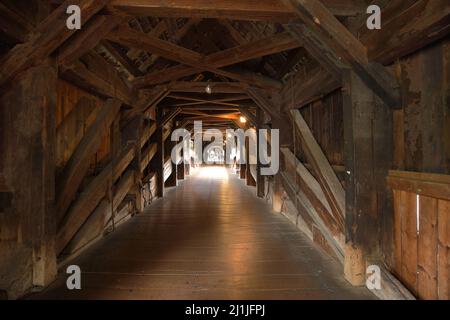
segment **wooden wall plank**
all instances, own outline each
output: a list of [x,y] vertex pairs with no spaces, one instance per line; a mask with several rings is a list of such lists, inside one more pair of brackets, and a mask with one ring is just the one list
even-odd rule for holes
[[438,200],[433,198],[420,196],[420,204],[419,208],[420,212],[418,244],[418,278],[417,287],[418,297],[422,299],[437,299],[438,295],[437,276],[438,237],[437,222]]
[[402,247],[401,254],[402,252],[401,263],[401,278],[404,283],[413,294],[417,294],[417,263],[418,259],[417,254],[418,241],[416,215],[417,198],[416,194],[405,192],[402,194],[401,207],[400,207],[402,219],[402,224],[401,241]]
[[438,274],[438,293],[439,299],[444,300],[450,300],[450,201],[446,201],[440,200],[438,204]]
[[91,155],[96,153],[105,137],[109,134],[110,126],[114,120],[120,109],[121,101],[111,99],[106,102],[100,111],[93,125],[89,128],[69,161],[64,169],[61,180],[58,187],[59,193],[56,207],[57,209],[58,221],[60,221],[69,207],[88,170],[91,157]]

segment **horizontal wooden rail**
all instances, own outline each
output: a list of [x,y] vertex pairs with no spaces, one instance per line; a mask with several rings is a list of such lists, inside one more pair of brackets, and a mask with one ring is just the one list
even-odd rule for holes
[[405,191],[418,194],[423,196],[427,196],[446,200],[450,200],[450,175],[436,174],[418,172],[396,171],[390,171],[387,180],[389,185],[392,189]]

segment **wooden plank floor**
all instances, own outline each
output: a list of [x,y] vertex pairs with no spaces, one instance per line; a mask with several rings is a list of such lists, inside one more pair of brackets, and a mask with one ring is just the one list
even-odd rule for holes
[[65,286],[66,275],[61,273],[57,281],[44,292],[31,297],[37,299],[373,299],[373,295],[364,288],[353,288],[343,279],[341,267],[322,252],[281,215],[273,212],[266,202],[256,197],[254,188],[249,188],[234,175],[228,175],[224,168],[210,167],[200,169],[176,188],[169,189],[164,200],[158,200],[141,215],[135,217],[119,227],[115,233],[111,234],[91,247],[72,263],[80,265],[82,272],[82,291],[68,291]]

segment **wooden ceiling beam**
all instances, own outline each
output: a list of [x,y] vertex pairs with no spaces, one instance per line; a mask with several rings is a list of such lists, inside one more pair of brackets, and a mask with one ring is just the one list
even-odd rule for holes
[[178,82],[173,82],[168,85],[169,90],[173,92],[184,92],[201,93],[205,93],[205,89],[208,84],[211,88],[213,93],[237,93],[241,94],[246,93],[246,89],[250,86],[246,83],[232,82],[198,82],[180,81]]
[[[136,16],[175,17],[208,18],[226,18],[234,20],[249,20],[253,21],[262,20],[287,22],[296,18],[292,8],[284,6],[283,3],[277,0],[241,0],[237,1],[221,0],[212,1],[208,0],[173,0],[169,1],[161,0],[113,0],[111,6],[117,10],[121,10],[129,14]],[[320,0],[336,15],[351,16],[364,12],[363,1],[353,0]]]
[[300,83],[294,79],[286,85],[281,95],[283,108],[287,110],[300,108],[312,102],[320,99],[334,91],[342,87],[342,81],[338,81],[325,70],[321,68],[317,68],[302,78]]
[[71,36],[78,31],[68,30],[65,22],[67,18],[66,10],[69,5],[77,5],[81,8],[82,21],[84,25],[89,19],[103,8],[110,0],[67,0],[55,10],[38,26],[25,43],[17,45],[4,56],[0,62],[0,86],[24,69],[38,63],[47,57],[52,53]]
[[130,60],[125,52],[115,43],[105,40],[101,41],[102,46],[118,61],[116,62],[118,62],[135,78],[143,75],[143,74],[140,70],[134,63],[134,62]]
[[[182,63],[182,65],[178,65],[165,70],[152,73],[137,79],[132,83],[138,88],[142,88],[174,80],[193,75],[206,70],[240,81],[259,84],[268,87],[279,88],[279,83],[271,79],[240,70],[224,70],[220,68],[258,58],[264,56],[273,54],[300,47],[301,46],[298,41],[287,33],[283,33],[272,36],[263,39],[219,52],[205,57],[188,49],[180,48],[179,52],[185,52],[187,58],[184,62],[181,56],[172,54],[172,60]],[[133,35],[134,41],[129,41],[113,35],[112,37],[120,42],[122,40],[124,45],[137,45],[141,42],[142,35],[138,33]],[[187,66],[183,64],[196,65],[194,66]],[[177,49],[172,46],[172,51]]]
[[361,29],[361,41],[367,46],[369,59],[385,64],[389,64],[394,62],[401,57],[412,53],[450,34],[450,5],[448,0],[418,0],[416,1],[403,1],[399,3],[392,1],[382,10],[382,16],[387,18],[383,18],[383,26],[382,30],[367,30],[367,28]]
[[[323,4],[315,0],[283,0],[285,3],[294,7],[298,15],[316,39],[318,45],[322,50],[323,54],[335,55],[332,59],[338,69],[343,62],[346,65],[344,69],[351,68],[378,97],[387,105],[392,108],[397,108],[401,107],[401,101],[399,87],[396,81],[392,75],[380,65],[373,63],[369,63],[366,47],[338,20],[334,16]],[[324,67],[329,67],[329,65],[324,65]]]
[[88,23],[58,50],[57,59],[58,64],[69,64],[75,61],[86,53],[95,48],[106,35],[123,21],[124,17],[109,15],[97,15],[91,19]]
[[[112,79],[106,80],[99,74],[95,71],[91,70],[82,63],[77,61],[69,66],[61,66],[59,71],[62,78],[63,78],[90,92],[103,97],[116,98],[122,101],[125,105],[133,106],[135,102],[134,94],[130,91],[126,90],[122,90],[120,85],[116,85]],[[111,69],[115,70],[111,65]]]
[[18,42],[24,42],[27,36],[31,31],[33,29],[33,25],[26,19],[18,13],[13,9],[8,7],[3,3],[0,2],[0,31],[1,31],[10,38]]
[[[185,68],[177,68],[177,70],[181,70],[183,75],[191,73],[192,75],[200,71],[208,71],[239,81],[257,85],[267,89],[273,89],[277,90],[281,89],[281,83],[272,79],[256,74],[238,71],[231,71],[219,69],[219,67],[231,64],[230,62],[239,61],[237,54],[245,56],[240,60],[248,60],[249,56],[246,50],[250,47],[244,46],[244,48],[237,47],[241,50],[236,53],[236,49],[230,53],[227,49],[227,55],[221,55],[218,57],[214,55],[206,57],[196,52],[142,33],[134,30],[126,26],[122,26],[107,35],[108,40],[113,41],[125,46],[139,48],[162,56],[170,60],[175,61],[181,64],[186,64],[190,66]],[[298,47],[298,42],[291,38],[287,47],[284,41],[286,34],[280,38],[281,44],[277,41],[268,49],[265,47],[259,50],[255,50],[259,56],[264,53],[270,54],[276,51],[282,51],[289,47],[294,46]],[[232,61],[227,57],[234,52],[235,54]],[[135,85],[141,83],[139,79]]]

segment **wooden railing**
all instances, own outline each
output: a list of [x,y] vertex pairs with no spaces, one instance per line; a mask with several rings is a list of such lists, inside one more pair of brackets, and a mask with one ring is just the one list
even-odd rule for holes
[[397,171],[391,171],[388,177],[388,183],[392,187],[394,196],[395,222],[394,226],[395,256],[395,272],[397,276],[419,299],[441,299],[446,300],[450,299],[450,175],[431,174]]

